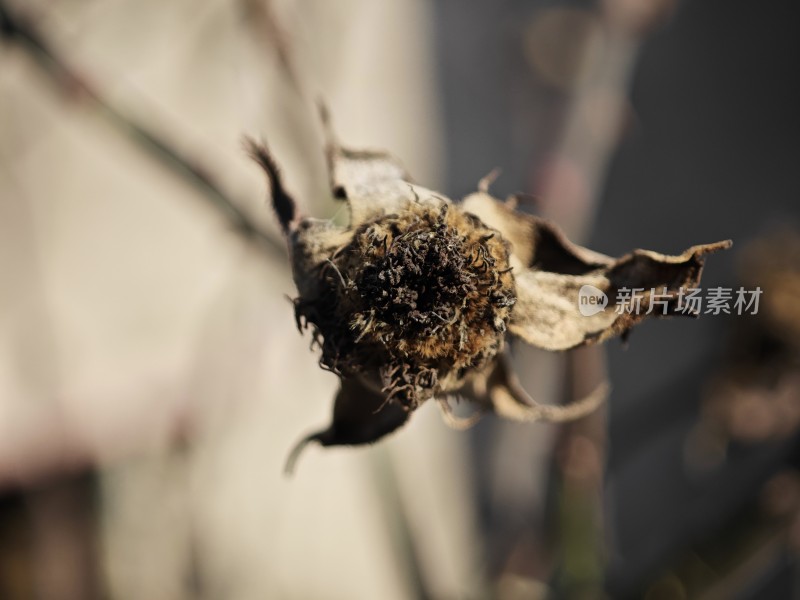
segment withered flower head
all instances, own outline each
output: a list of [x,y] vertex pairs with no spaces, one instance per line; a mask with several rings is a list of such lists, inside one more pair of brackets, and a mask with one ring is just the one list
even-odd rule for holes
[[[339,146],[325,118],[332,195],[349,203],[351,224],[347,227],[304,216],[283,186],[277,165],[265,146],[249,141],[249,151],[269,177],[273,205],[289,246],[293,275],[299,294],[294,303],[298,328],[310,327],[321,350],[320,366],[342,378],[329,428],[305,437],[290,455],[288,469],[308,441],[328,445],[371,443],[400,427],[424,401],[436,399],[449,425],[468,427],[476,418],[458,419],[451,410],[449,398],[464,398],[475,404],[477,417],[488,410],[518,420],[565,421],[588,414],[606,397],[604,385],[582,401],[565,406],[539,405],[524,391],[508,367],[504,350],[508,332],[542,349],[561,350],[601,341],[624,333],[646,316],[652,287],[667,301],[669,314],[678,314],[678,289],[698,286],[706,254],[729,246],[731,242],[694,246],[676,257],[638,250],[616,260],[570,243],[555,226],[539,218],[515,211],[513,199],[502,203],[488,194],[488,178],[482,181],[477,192],[457,203],[415,184],[397,160],[383,151],[356,151]],[[611,308],[586,317],[579,312],[578,292],[586,284],[606,293],[612,308],[619,288],[645,288],[639,311],[619,314]]]

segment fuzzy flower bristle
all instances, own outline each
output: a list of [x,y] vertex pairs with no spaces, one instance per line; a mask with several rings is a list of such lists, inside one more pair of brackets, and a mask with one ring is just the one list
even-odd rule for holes
[[378,373],[383,391],[412,408],[437,392],[454,390],[469,370],[482,367],[500,351],[515,298],[514,281],[509,268],[509,245],[475,217],[449,208],[447,203],[410,203],[405,210],[364,223],[355,230],[351,241],[337,250],[330,261],[323,264],[325,286],[318,299],[298,303],[298,314],[316,327],[323,348],[322,365],[347,375]]

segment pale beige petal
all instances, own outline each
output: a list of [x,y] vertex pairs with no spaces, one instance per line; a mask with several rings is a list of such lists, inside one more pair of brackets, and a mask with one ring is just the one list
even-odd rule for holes
[[488,407],[482,404],[475,405],[475,411],[465,417],[460,416],[455,414],[451,405],[448,397],[441,397],[436,399],[441,411],[445,424],[453,429],[461,431],[469,429],[479,422],[488,411]]
[[524,389],[510,367],[506,355],[501,355],[483,372],[473,377],[461,393],[467,398],[486,410],[491,410],[500,416],[518,421],[531,422],[537,421],[554,422],[564,422],[579,419],[592,412],[608,398],[609,390],[608,382],[602,382],[587,396],[577,401],[564,405],[539,404]]
[[[730,247],[730,240],[711,244],[695,246],[676,256],[665,255],[650,251],[637,250],[611,263],[583,274],[558,273],[532,268],[516,274],[517,300],[509,327],[511,332],[533,345],[550,350],[561,350],[605,340],[614,336],[624,334],[632,327],[649,316],[696,315],[679,311],[680,289],[686,290],[699,286],[706,254]],[[580,310],[580,292],[583,286],[591,286],[607,297],[607,306],[595,314],[586,317]],[[639,307],[630,312],[617,312],[621,288],[641,288]],[[653,304],[651,314],[652,289],[665,304]]]
[[570,242],[556,226],[544,219],[515,210],[511,201],[501,202],[482,190],[466,197],[461,204],[462,209],[475,215],[488,226],[499,231],[511,244],[515,267],[531,267],[543,270],[574,274],[584,273],[611,263],[613,259]]
[[510,332],[532,345],[548,350],[562,350],[578,346],[598,338],[613,325],[617,318],[611,301],[606,309],[591,316],[584,316],[579,309],[579,291],[585,285],[591,285],[604,292],[609,288],[609,280],[599,275],[574,276],[542,271],[526,270],[515,276],[517,301],[512,312],[512,318],[509,328]]
[[327,113],[323,108],[322,115],[326,138],[326,151],[331,191],[334,197],[348,202],[351,216],[350,227],[355,227],[362,223],[383,215],[396,213],[412,202],[434,202],[449,201],[442,196],[413,183],[400,160],[384,150],[355,149],[345,148],[340,145],[330,123]]

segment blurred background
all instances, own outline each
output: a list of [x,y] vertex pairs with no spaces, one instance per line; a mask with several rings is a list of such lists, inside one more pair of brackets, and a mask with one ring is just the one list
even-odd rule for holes
[[[800,40],[796,2],[727,0],[472,0],[0,0],[0,599],[281,599],[800,598],[800,453]],[[308,337],[298,335],[287,295],[294,295],[284,247],[266,202],[264,177],[241,149],[244,133],[269,140],[291,190],[315,216],[342,218],[344,209],[329,197],[315,101],[325,97],[345,144],[390,149],[422,184],[458,199],[496,166],[503,170],[492,191],[528,194],[521,208],[555,219],[575,240],[615,257],[638,247],[674,254],[694,244],[733,238],[734,250],[709,257],[703,286],[763,288],[759,314],[648,321],[623,342],[558,355],[514,347],[514,361],[530,393],[543,402],[568,402],[590,373],[606,370],[613,389],[607,408],[572,425],[512,424],[488,418],[467,433],[448,430],[433,407],[423,407],[403,430],[372,448],[308,449],[292,479],[281,475],[285,455],[300,435],[327,423],[338,380],[319,368]]]

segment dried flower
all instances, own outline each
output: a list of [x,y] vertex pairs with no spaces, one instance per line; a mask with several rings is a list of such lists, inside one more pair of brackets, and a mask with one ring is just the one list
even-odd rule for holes
[[321,350],[320,366],[342,378],[329,428],[305,437],[290,455],[288,469],[307,442],[315,441],[324,446],[371,443],[402,426],[420,404],[435,398],[449,424],[465,428],[477,419],[455,417],[448,399],[467,399],[476,405],[476,417],[488,410],[518,420],[565,421],[588,414],[606,397],[605,385],[578,402],[565,406],[539,405],[524,391],[507,365],[504,340],[509,333],[543,349],[562,350],[600,341],[624,333],[644,318],[651,296],[645,291],[639,312],[618,314],[611,309],[585,317],[578,311],[578,292],[583,285],[592,285],[613,300],[620,288],[664,289],[668,314],[676,313],[678,288],[697,287],[706,254],[730,246],[730,242],[696,246],[676,257],[638,250],[616,260],[570,243],[555,226],[539,218],[514,211],[514,199],[502,203],[487,193],[491,178],[482,179],[478,191],[457,204],[412,182],[399,162],[384,151],[356,151],[339,146],[325,117],[332,195],[348,202],[351,220],[348,227],[304,216],[284,187],[276,164],[266,147],[248,140],[249,151],[268,176],[274,209],[288,241],[293,274],[299,295],[294,302],[298,329],[310,327]]

